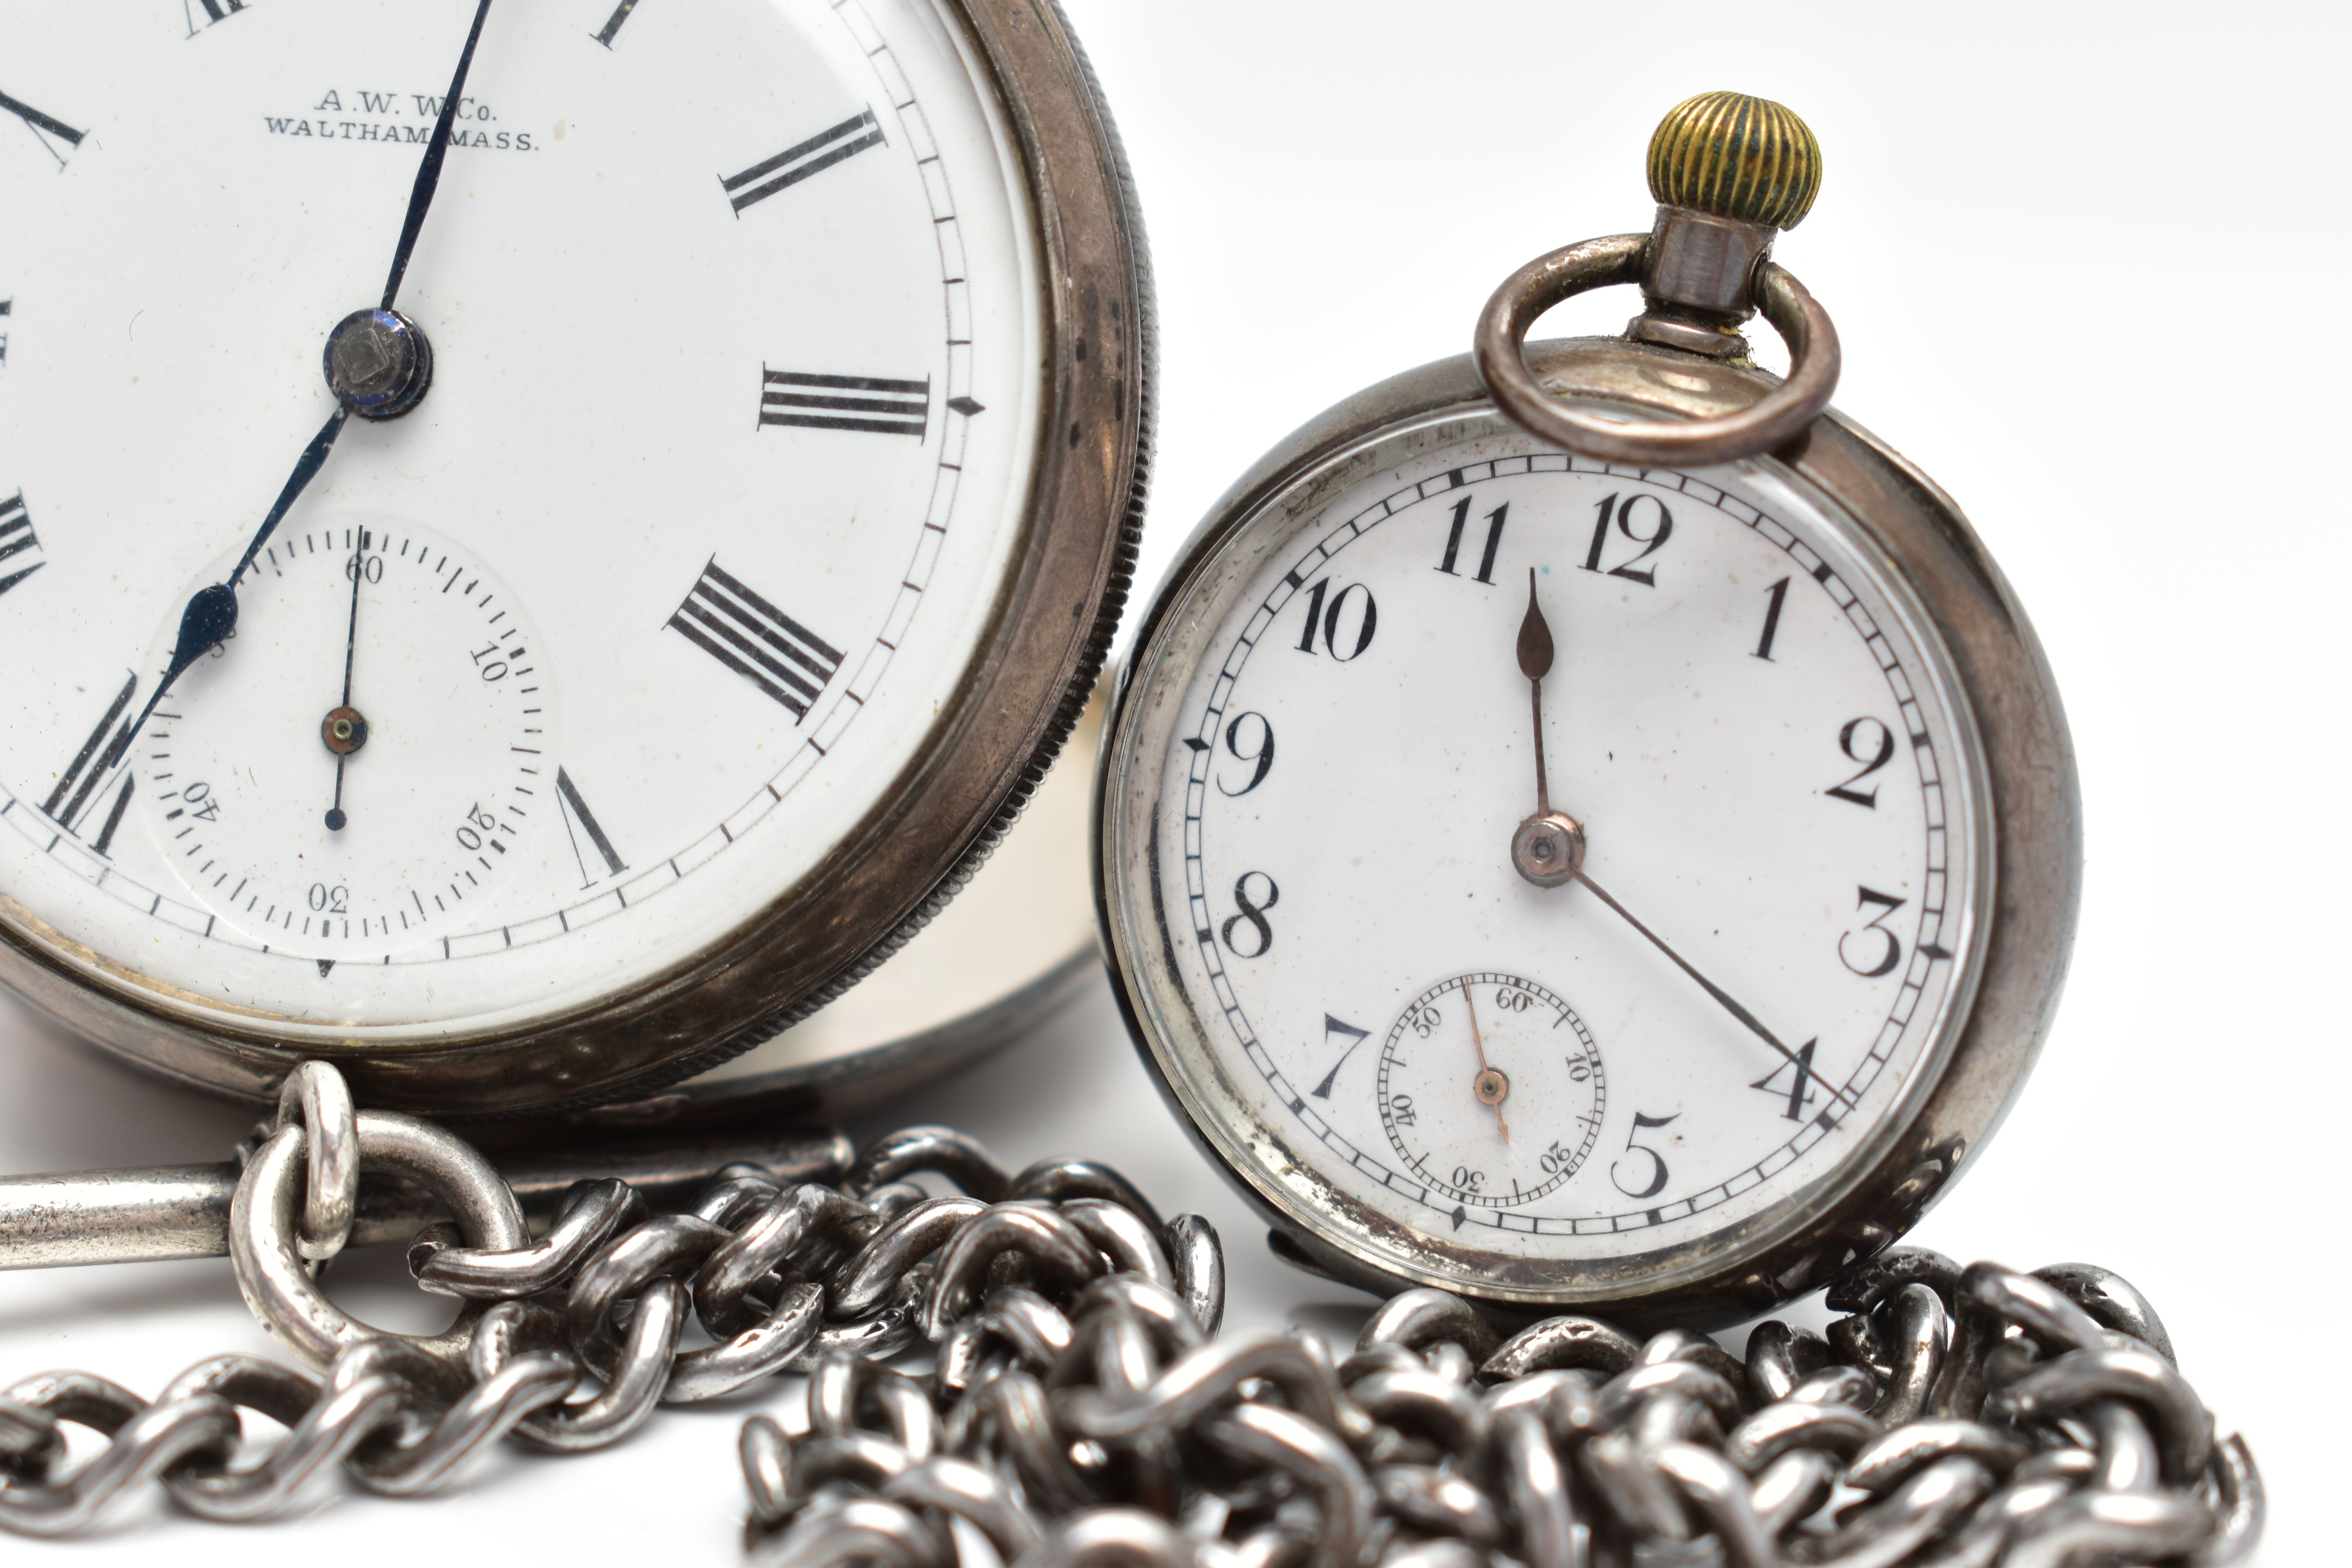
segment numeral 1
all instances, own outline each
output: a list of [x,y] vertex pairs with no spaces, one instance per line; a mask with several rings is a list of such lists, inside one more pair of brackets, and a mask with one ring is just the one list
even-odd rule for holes
[[609,49],[614,38],[636,5],[637,0],[620,0],[620,3],[599,32],[593,36],[596,41]]
[[[200,31],[245,9],[245,0],[183,0],[189,38],[196,37]],[[204,17],[200,24],[198,19],[199,10]]]
[[[135,694],[138,681],[132,673],[64,771],[41,809],[68,832],[76,833],[101,781],[117,765],[131,739],[135,721],[123,721],[110,743],[107,732],[121,721]],[[126,809],[133,787],[133,775],[126,773],[93,847],[100,855],[106,854]]]
[[715,557],[667,625],[793,713],[796,723],[838,668],[844,655],[715,563]]
[[[39,542],[31,524],[20,490],[16,495],[0,504],[0,563],[6,563],[26,552],[39,551]],[[36,560],[30,563],[9,569],[0,578],[0,595],[5,595],[47,563]]]
[[68,148],[78,147],[86,133],[0,91],[0,110],[18,116],[33,132],[62,170],[66,163],[65,154],[59,153],[49,138],[61,139]]
[[911,436],[920,441],[927,436],[929,380],[915,381],[773,371],[763,368],[763,387],[759,424]]
[[[5,368],[6,360],[7,335],[0,332],[0,368]],[[0,299],[0,318],[7,318],[11,313],[13,300]]]
[[[1487,516],[1487,528],[1479,569],[1473,581],[1490,584],[1497,551],[1507,511],[1507,503],[1504,503]],[[1465,527],[1472,507],[1472,499],[1466,496],[1456,502],[1452,513],[1447,541],[1442,561],[1437,569],[1444,574],[1458,575],[1455,565]]]
[[1752,657],[1769,661],[1773,658],[1771,653],[1790,578],[1784,576],[1768,588],[1768,605],[1760,638]]
[[885,138],[870,109],[731,177],[722,177],[722,185],[739,216],[744,208],[872,147],[884,144]]

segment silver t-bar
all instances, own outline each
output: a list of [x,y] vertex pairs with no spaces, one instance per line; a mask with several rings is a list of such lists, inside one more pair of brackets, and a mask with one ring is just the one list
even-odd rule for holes
[[[240,1170],[236,1163],[0,1177],[0,1270],[226,1256],[228,1219]],[[578,1142],[526,1147],[489,1155],[530,1218],[542,1222],[552,1215],[564,1192],[577,1181],[614,1176],[636,1185],[655,1211],[683,1207],[722,1168],[738,1163],[758,1166],[782,1184],[839,1181],[854,1157],[854,1147],[841,1133],[799,1131],[764,1133],[737,1131],[662,1138],[618,1137],[589,1131]],[[423,1226],[449,1217],[442,1205],[420,1188],[362,1178],[351,1246],[407,1244]]]

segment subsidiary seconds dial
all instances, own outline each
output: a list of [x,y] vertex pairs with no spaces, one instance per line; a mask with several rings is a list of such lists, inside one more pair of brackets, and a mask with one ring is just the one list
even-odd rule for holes
[[268,546],[240,585],[247,628],[182,677],[133,745],[149,828],[188,896],[218,922],[272,950],[337,956],[413,945],[419,936],[478,927],[496,911],[542,832],[562,837],[563,790],[579,793],[560,764],[553,669],[515,591],[438,531],[372,515],[310,526]]

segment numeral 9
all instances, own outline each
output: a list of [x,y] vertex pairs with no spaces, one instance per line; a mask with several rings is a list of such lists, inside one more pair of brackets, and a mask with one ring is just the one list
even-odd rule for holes
[[[1218,783],[1220,792],[1229,797],[1237,797],[1252,792],[1265,780],[1274,762],[1276,749],[1274,734],[1270,723],[1262,713],[1245,711],[1235,716],[1225,728],[1224,739],[1227,749],[1236,760],[1255,764],[1247,783],[1238,789],[1228,788],[1221,779]],[[1244,751],[1242,742],[1244,722],[1255,720],[1258,727],[1255,750]]]

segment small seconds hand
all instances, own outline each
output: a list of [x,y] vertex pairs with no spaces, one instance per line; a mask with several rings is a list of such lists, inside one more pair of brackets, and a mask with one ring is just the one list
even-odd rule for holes
[[[357,547],[349,563],[352,584],[347,635],[345,668],[341,708],[328,718],[328,742],[337,756],[333,801],[323,820],[329,831],[340,831],[349,821],[341,805],[345,767],[355,745],[349,742],[364,738],[363,721],[356,721],[352,705],[357,616],[370,538],[363,528],[358,533]],[[334,728],[339,720],[345,727],[342,744],[338,744]],[[356,722],[363,726],[354,732],[351,727]]]

